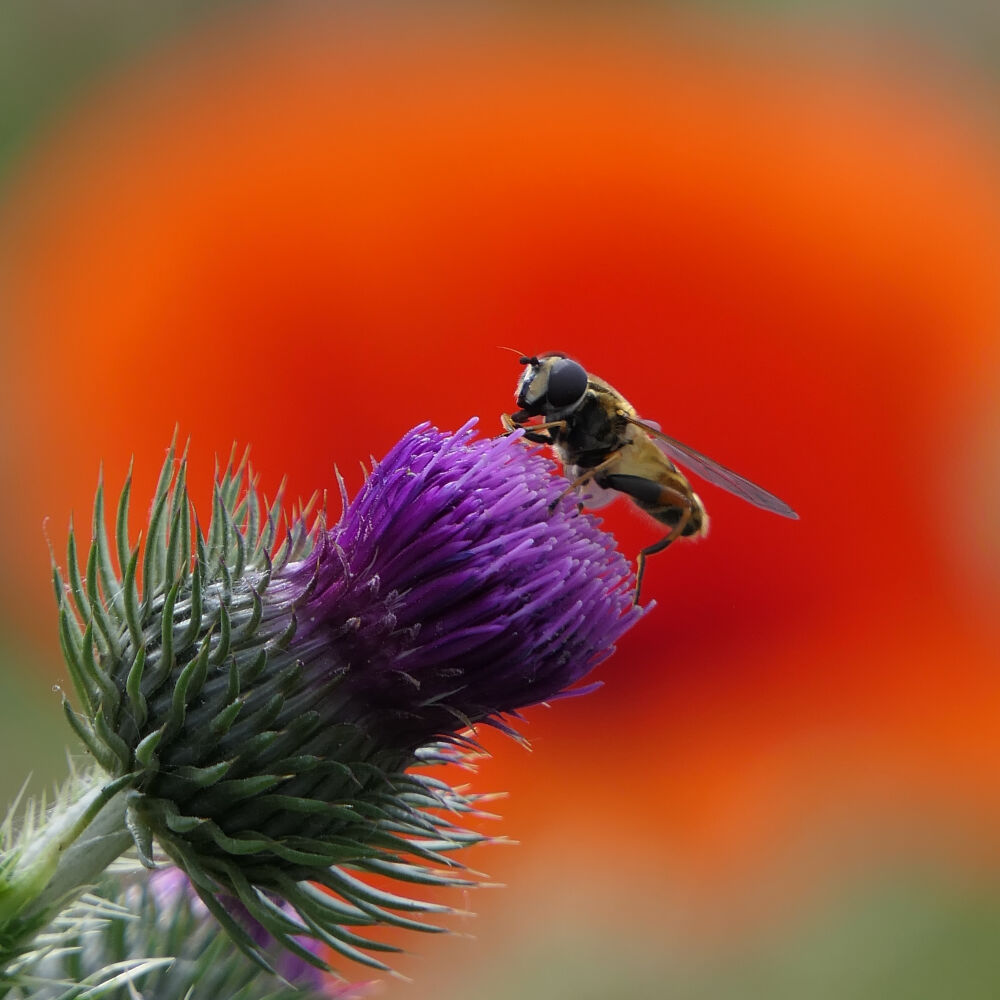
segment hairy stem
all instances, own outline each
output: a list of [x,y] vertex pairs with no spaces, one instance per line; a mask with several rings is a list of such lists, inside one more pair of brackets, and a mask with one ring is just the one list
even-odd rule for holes
[[38,825],[29,823],[5,853],[0,881],[0,970],[30,947],[31,939],[48,924],[50,920],[97,881],[104,870],[132,844],[125,820],[128,779],[107,780],[106,776],[94,772],[82,779],[75,780],[71,795],[64,795]]

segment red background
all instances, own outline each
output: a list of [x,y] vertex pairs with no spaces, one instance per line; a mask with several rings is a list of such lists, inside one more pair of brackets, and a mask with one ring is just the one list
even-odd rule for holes
[[[699,490],[712,516],[711,536],[651,560],[644,595],[658,604],[602,669],[600,693],[528,714],[532,754],[496,739],[475,786],[510,790],[498,828],[523,846],[479,850],[473,862],[510,887],[457,902],[480,911],[476,942],[409,941],[426,959],[402,961],[417,1000],[523,960],[556,932],[577,958],[593,941],[612,968],[618,938],[637,942],[730,940],[773,920],[780,928],[835,889],[906,864],[975,880],[994,873],[1000,824],[997,646],[999,452],[997,143],[977,83],[957,72],[926,73],[925,50],[872,59],[828,38],[740,33],[677,17],[575,24],[528,19],[350,22],[296,7],[295,13],[221,18],[105,80],[30,152],[6,195],[0,241],[5,367],[0,377],[4,503],[0,600],[5,630],[44,660],[37,689],[62,681],[42,525],[61,550],[69,511],[88,513],[99,461],[116,490],[134,453],[138,496],[148,495],[175,423],[192,441],[194,496],[205,505],[214,455],[248,442],[268,493],[287,472],[292,496],[333,488],[335,461],[356,490],[361,460],[384,453],[405,429],[427,418],[448,429],[477,413],[487,434],[511,405],[518,363],[498,346],[568,352],[620,389],[645,416],[789,500],[802,521],[775,519],[707,486]],[[621,503],[605,516],[629,556],[657,533]]]

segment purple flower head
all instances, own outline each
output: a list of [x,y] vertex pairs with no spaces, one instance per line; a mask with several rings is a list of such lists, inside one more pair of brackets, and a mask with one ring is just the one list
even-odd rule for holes
[[298,625],[291,651],[305,661],[318,683],[338,679],[331,693],[340,720],[363,723],[382,738],[413,746],[455,735],[476,721],[498,722],[498,716],[572,692],[567,690],[613,652],[613,644],[641,613],[632,604],[633,579],[629,565],[593,516],[579,512],[575,498],[562,495],[566,481],[552,474],[552,464],[515,437],[475,440],[473,420],[450,435],[424,424],[407,433],[374,470],[337,525],[322,535],[308,558],[288,566],[272,583],[268,597],[294,604]]

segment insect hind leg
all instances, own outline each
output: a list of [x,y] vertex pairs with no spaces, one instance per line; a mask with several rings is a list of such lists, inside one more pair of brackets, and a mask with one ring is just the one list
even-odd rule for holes
[[638,605],[645,568],[646,561],[649,556],[664,550],[675,541],[680,534],[675,528],[669,533],[657,542],[644,548],[637,554],[636,581],[632,604]]
[[637,556],[636,581],[633,603],[638,605],[646,561],[649,556],[664,550],[682,535],[693,515],[692,500],[687,494],[657,481],[633,475],[614,474],[602,477],[600,485],[620,491],[630,496],[652,513],[652,508],[680,509],[680,516],[667,535],[655,543],[642,549]]

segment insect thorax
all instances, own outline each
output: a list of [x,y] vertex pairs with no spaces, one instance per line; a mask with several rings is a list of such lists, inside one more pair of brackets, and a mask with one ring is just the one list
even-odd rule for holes
[[567,429],[559,435],[558,450],[564,462],[586,469],[598,465],[608,457],[608,453],[624,444],[622,422],[608,407],[603,399],[594,392],[589,392],[581,404],[567,421]]

